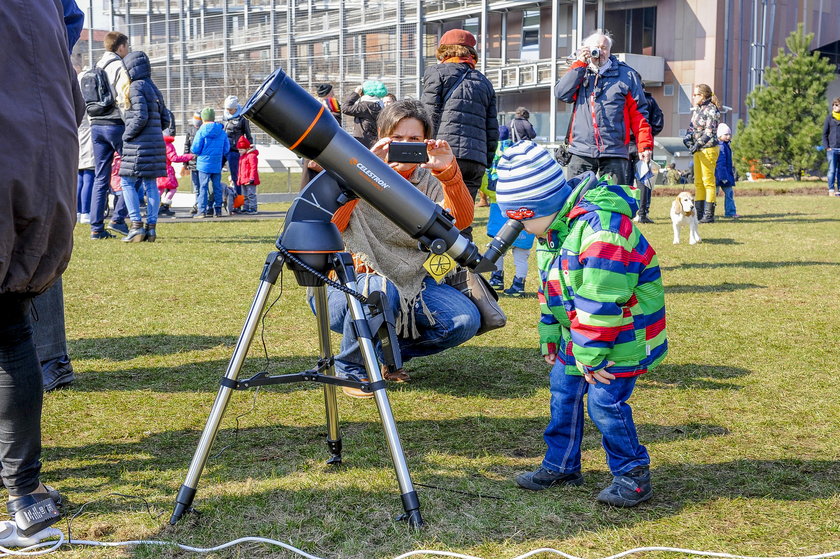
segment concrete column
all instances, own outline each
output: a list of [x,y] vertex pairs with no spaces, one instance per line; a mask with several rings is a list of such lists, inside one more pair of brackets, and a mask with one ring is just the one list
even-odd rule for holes
[[270,65],[272,72],[276,67],[277,47],[276,24],[276,0],[271,0],[270,5],[270,14],[269,18],[271,42],[269,51],[270,57]]
[[151,0],[147,0],[146,3],[146,50],[150,47],[152,43],[151,19],[152,9],[152,4]]
[[[90,0],[88,10],[88,66],[92,68],[95,62],[93,59],[93,12],[93,0]],[[112,8],[112,18],[113,16],[113,6]]]
[[182,126],[187,126],[191,125],[187,112],[187,100],[186,98],[190,88],[187,84],[186,73],[186,52],[187,48],[185,34],[185,30],[186,20],[184,6],[184,0],[179,0],[179,40],[181,44],[181,49],[179,59],[179,69],[180,105],[180,109],[182,117]]
[[603,30],[605,22],[605,0],[598,0],[597,9],[597,14],[596,27]]
[[293,65],[293,51],[294,47],[293,32],[293,26],[295,11],[294,0],[286,0],[287,10],[287,15],[286,30],[287,34],[286,38],[287,42],[287,63],[286,61],[287,69],[286,73],[294,79],[297,79],[296,70]]
[[340,102],[343,102],[345,95],[345,75],[346,71],[345,64],[345,49],[346,33],[345,35],[346,22],[345,1],[339,1],[339,19],[338,23],[339,27],[338,49],[339,63],[339,72],[338,95]]
[[170,22],[171,0],[165,0],[165,12],[164,16],[166,45],[166,100],[167,104],[171,102],[171,72],[172,48],[170,38]]
[[425,31],[424,26],[424,17],[423,4],[422,0],[417,0],[416,5],[417,14],[416,41],[416,64],[417,68],[416,85],[416,97],[419,99],[422,93],[422,80],[424,73],[424,35]]
[[508,60],[507,51],[508,33],[507,29],[508,19],[509,12],[505,11],[501,13],[501,24],[500,47],[500,51],[501,65],[504,66],[506,65]]
[[224,90],[223,95],[227,95],[228,89],[228,70],[229,56],[228,11],[228,0],[223,0],[222,7],[222,30],[223,52],[223,80]]
[[558,63],[558,52],[557,39],[559,31],[559,0],[552,0],[551,15],[551,77],[551,88],[549,93],[550,99],[549,108],[549,131],[548,140],[550,144],[557,140],[556,134],[557,99],[554,97],[553,88],[558,80],[558,73],[557,69]]
[[396,16],[395,33],[396,43],[395,47],[396,61],[396,89],[394,93],[398,99],[402,97],[401,92],[401,86],[403,73],[402,70],[401,29],[400,25],[403,21],[402,8],[402,0],[396,0]]
[[482,0],[481,7],[480,32],[481,40],[480,44],[481,50],[479,56],[479,68],[481,72],[486,74],[486,54],[488,42],[487,37],[488,2],[488,0]]
[[585,29],[584,31],[585,17],[585,0],[578,0],[577,5],[577,16],[576,35],[577,33],[575,48],[580,45],[584,37]]

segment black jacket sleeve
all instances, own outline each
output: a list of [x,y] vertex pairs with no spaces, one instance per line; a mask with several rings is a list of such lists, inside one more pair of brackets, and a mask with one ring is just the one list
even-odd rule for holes
[[443,106],[443,82],[441,74],[431,67],[424,76],[423,81],[423,91],[421,95],[421,101],[432,120],[432,134],[435,138],[440,124]]

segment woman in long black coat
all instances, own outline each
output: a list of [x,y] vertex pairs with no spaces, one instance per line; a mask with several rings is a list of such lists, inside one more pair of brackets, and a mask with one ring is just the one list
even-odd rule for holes
[[[129,233],[122,241],[128,242],[155,241],[160,200],[155,178],[167,176],[165,153],[166,149],[162,131],[169,126],[169,115],[160,92],[151,79],[151,65],[148,57],[143,51],[135,51],[127,55],[123,60],[131,80],[128,103],[129,107],[124,114],[125,126],[121,167],[119,172],[126,205],[132,224]],[[138,190],[144,189],[147,200],[147,219],[145,229],[142,220]]]

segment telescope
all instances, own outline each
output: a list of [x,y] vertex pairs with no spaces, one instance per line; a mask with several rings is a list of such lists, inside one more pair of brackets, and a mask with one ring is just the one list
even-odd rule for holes
[[[300,191],[287,213],[284,228],[275,245],[279,251],[270,253],[264,264],[260,282],[187,473],[169,523],[174,524],[191,509],[198,483],[232,392],[267,385],[314,381],[323,384],[327,427],[327,445],[332,457],[326,463],[333,465],[341,463],[342,440],[339,431],[336,386],[351,387],[373,394],[398,482],[405,513],[399,517],[416,529],[423,525],[419,500],[409,473],[379,364],[375,343],[381,343],[383,365],[393,371],[402,365],[393,312],[386,304],[384,294],[375,291],[365,296],[358,292],[352,258],[345,250],[342,236],[331,219],[336,210],[354,198],[362,198],[430,252],[439,255],[446,253],[461,265],[478,272],[495,270],[495,263],[512,244],[524,227],[518,220],[508,220],[482,256],[474,243],[460,234],[451,216],[341,128],[325,107],[278,68],[246,103],[242,114],[300,157],[317,161],[324,169]],[[243,381],[238,377],[273,287],[285,265],[293,271],[299,285],[311,287],[320,349],[318,365],[303,372],[272,376],[263,371]],[[327,284],[345,293],[368,380],[336,377],[330,338]],[[328,279],[332,271],[338,281]]]
[[[286,234],[293,223],[325,216],[329,215],[354,196],[362,198],[432,253],[439,254],[446,252],[458,263],[479,272],[495,271],[495,262],[514,241],[523,228],[520,222],[511,219],[501,231],[506,236],[497,238],[493,249],[482,256],[474,243],[459,233],[450,215],[344,130],[319,101],[315,99],[278,68],[253,95],[243,109],[243,114],[272,137],[303,158],[314,160],[326,170],[301,191],[299,198],[307,201],[302,208],[297,200],[287,214],[286,229],[278,242],[290,250],[307,250],[308,246],[288,246],[297,240]],[[312,214],[313,196],[323,211]],[[307,245],[316,243],[317,239],[306,235]]]

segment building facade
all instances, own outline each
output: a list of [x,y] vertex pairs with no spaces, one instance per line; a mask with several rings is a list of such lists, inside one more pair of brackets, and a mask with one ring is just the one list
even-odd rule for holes
[[[806,31],[815,33],[812,48],[825,53],[840,69],[840,2],[806,0],[345,0],[104,0],[111,27],[128,35],[132,50],[145,50],[153,62],[153,76],[180,124],[187,122],[192,112],[206,106],[220,107],[226,95],[237,95],[243,103],[272,71],[279,66],[310,92],[317,83],[330,82],[341,100],[366,79],[380,79],[397,97],[419,96],[424,67],[435,63],[434,54],[440,35],[452,28],[466,28],[478,36],[479,68],[497,88],[500,121],[508,121],[518,106],[527,107],[540,139],[551,144],[564,137],[569,117],[569,106],[553,99],[552,86],[568,68],[568,59],[584,37],[597,28],[607,29],[614,37],[613,53],[638,70],[665,113],[666,128],[661,136],[681,136],[689,121],[690,92],[696,83],[708,83],[727,108],[726,121],[733,124],[746,117],[745,99],[797,23],[804,22]],[[101,56],[101,43],[77,48],[80,65]],[[840,81],[834,80],[828,96],[840,95]]]

